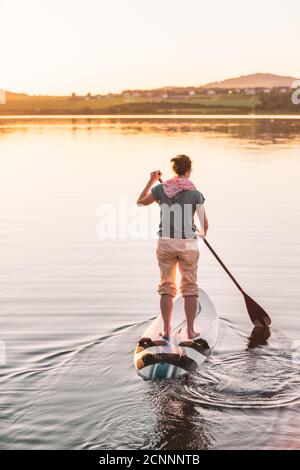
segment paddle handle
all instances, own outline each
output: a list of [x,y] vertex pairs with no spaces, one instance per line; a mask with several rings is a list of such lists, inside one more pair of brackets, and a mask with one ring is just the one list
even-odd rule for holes
[[242,288],[238,283],[236,280],[225,265],[224,264],[217,254],[213,249],[207,240],[204,237],[204,242],[211,252],[221,265],[225,271],[229,276],[234,283],[240,291],[240,292],[244,294],[244,292]]

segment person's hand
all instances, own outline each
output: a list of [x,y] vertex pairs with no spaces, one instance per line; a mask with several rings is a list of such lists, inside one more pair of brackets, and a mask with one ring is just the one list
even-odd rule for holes
[[162,174],[160,170],[157,170],[150,173],[150,180],[151,184],[153,184],[158,180],[159,180],[160,177],[161,179]]
[[208,227],[206,229],[206,227],[203,229],[197,230],[196,235],[199,238],[203,239],[205,238],[207,233]]
[[201,229],[202,230],[197,230],[196,234],[197,238],[204,239],[206,234],[205,234],[203,230]]

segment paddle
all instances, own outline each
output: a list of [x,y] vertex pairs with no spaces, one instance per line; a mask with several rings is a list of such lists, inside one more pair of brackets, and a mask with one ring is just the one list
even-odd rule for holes
[[243,294],[248,312],[251,320],[254,325],[260,327],[269,327],[271,323],[271,319],[270,318],[263,308],[259,305],[250,297],[244,291],[216,253],[211,246],[208,241],[204,238],[204,242],[209,249],[218,261],[229,276],[240,291]]

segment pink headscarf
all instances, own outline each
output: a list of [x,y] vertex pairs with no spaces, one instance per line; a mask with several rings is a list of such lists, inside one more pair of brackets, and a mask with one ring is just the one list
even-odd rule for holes
[[186,177],[182,176],[174,176],[174,177],[168,180],[163,183],[163,187],[167,197],[171,198],[173,197],[180,192],[184,190],[186,190],[191,191],[196,189],[196,187],[193,182]]

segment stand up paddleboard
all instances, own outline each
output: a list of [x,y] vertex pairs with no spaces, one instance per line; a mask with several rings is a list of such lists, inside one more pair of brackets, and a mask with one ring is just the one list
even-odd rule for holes
[[134,356],[134,360],[135,366],[141,376],[146,379],[173,378],[181,377],[196,369],[210,355],[212,350],[216,343],[219,330],[219,319],[213,304],[207,294],[199,288],[198,307],[195,323],[195,330],[201,332],[200,336],[192,340],[188,339],[186,331],[186,322],[184,310],[184,302],[181,296],[175,300],[171,323],[172,327],[169,340],[163,339],[159,334],[163,329],[163,324],[161,314],[156,318],[146,330],[137,345]]

